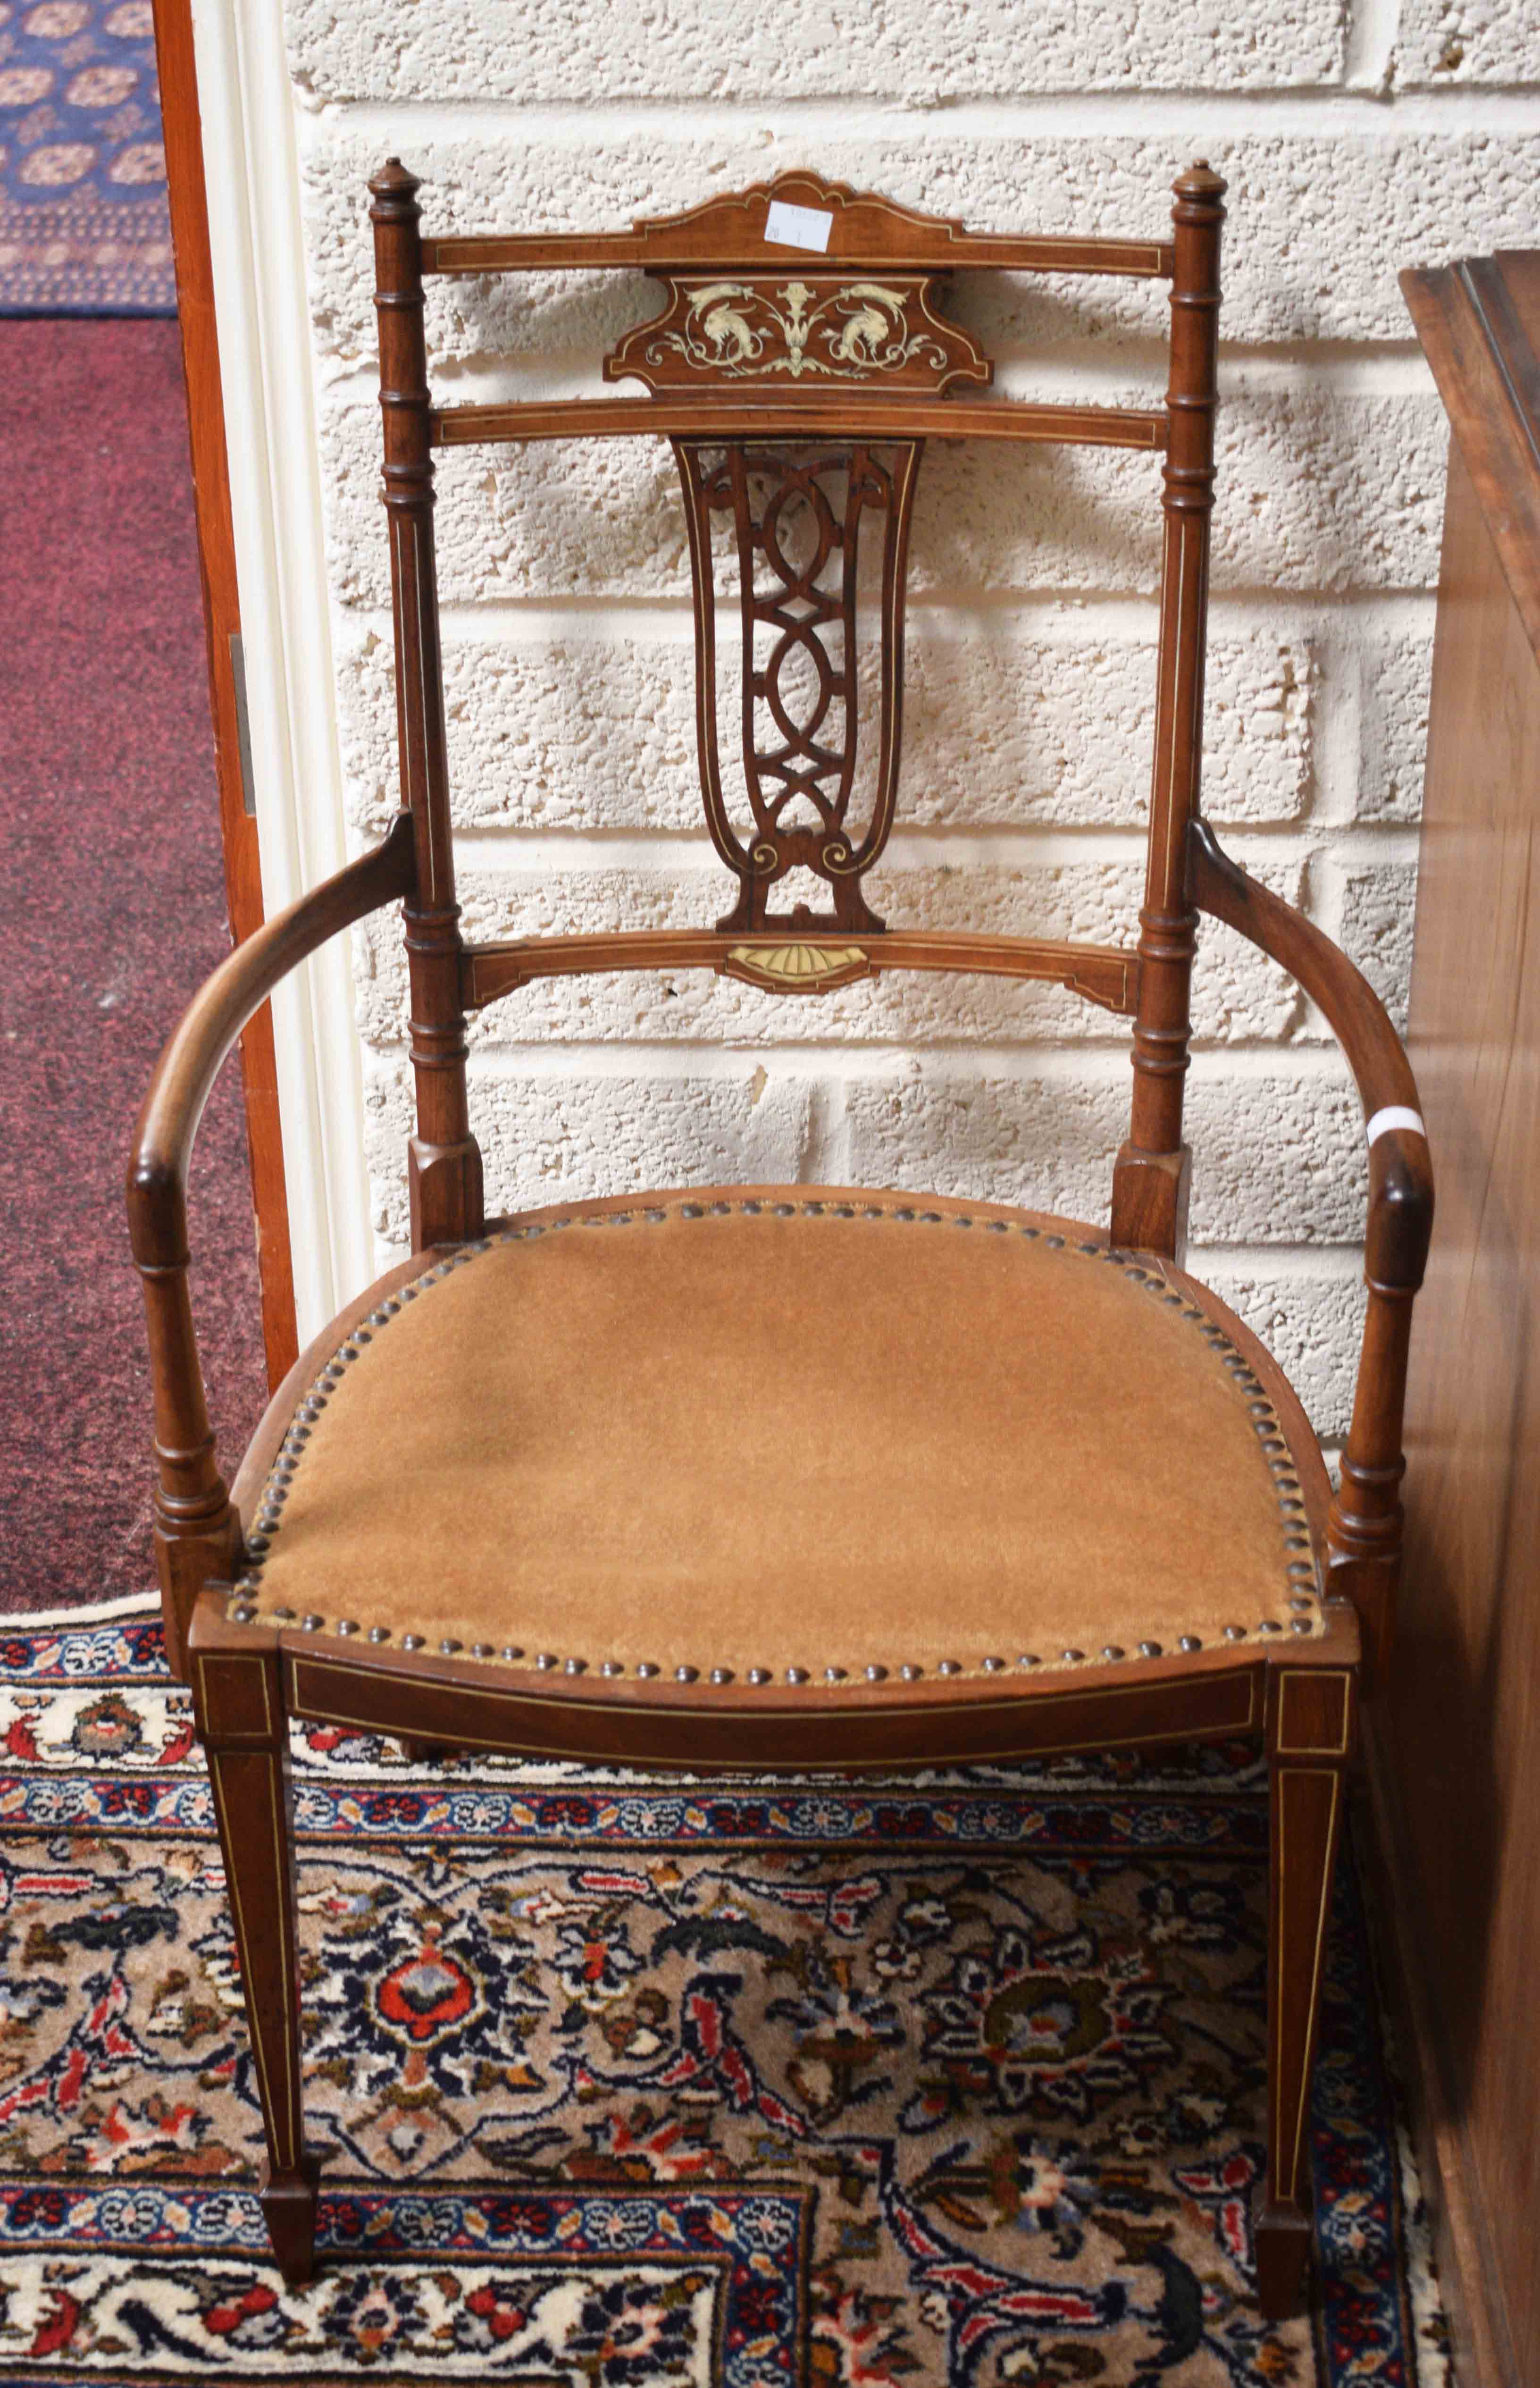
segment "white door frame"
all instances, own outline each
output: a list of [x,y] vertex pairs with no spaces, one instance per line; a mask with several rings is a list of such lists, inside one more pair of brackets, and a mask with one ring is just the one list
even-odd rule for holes
[[[191,0],[218,335],[264,911],[268,918],[344,864],[347,851],[322,516],[318,430],[302,235],[297,152],[281,8],[271,0]],[[271,999],[298,1340],[301,1349],[376,1272],[363,1141],[362,1082],[348,938],[336,937],[284,982]]]

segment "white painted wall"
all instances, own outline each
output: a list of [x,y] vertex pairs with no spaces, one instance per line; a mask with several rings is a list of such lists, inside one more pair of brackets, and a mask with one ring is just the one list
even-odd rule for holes
[[[800,164],[988,228],[1159,234],[1173,173],[1205,154],[1231,180],[1206,804],[1234,854],[1341,937],[1395,1008],[1404,1007],[1445,431],[1395,283],[1400,266],[1540,240],[1540,0],[199,0],[238,29],[238,80],[277,238],[250,276],[268,284],[264,470],[279,492],[287,558],[248,570],[288,593],[274,636],[299,692],[312,780],[269,789],[282,877],[383,827],[396,802],[384,513],[379,507],[367,174],[398,152],[425,184],[431,229],[612,228]],[[1129,1088],[1126,1034],[1105,1015],[1043,989],[885,981],[797,1004],[696,975],[532,989],[482,1017],[473,1036],[473,1113],[499,1205],[713,1176],[902,1182],[1104,1215]],[[471,934],[710,921],[726,888],[699,817],[683,520],[666,447],[453,451],[437,508],[456,814]],[[890,920],[1132,937],[1147,771],[1159,467],[1151,459],[982,451],[927,454],[912,547],[911,678],[900,822],[875,896]],[[1205,937],[1195,985],[1193,1262],[1275,1348],[1329,1438],[1344,1421],[1356,1344],[1363,1166],[1353,1100],[1323,1027],[1280,975],[1217,932]],[[312,1113],[296,1213],[338,1296],[360,1266],[362,1214],[329,1232],[312,1193],[322,1145],[341,1194],[363,1206],[382,1259],[405,1235],[403,973],[393,929],[356,942],[356,1026],[333,980],[314,996]],[[593,389],[600,355],[656,302],[634,276],[444,285],[429,298],[433,370],[446,397]],[[999,362],[1002,392],[1149,401],[1161,387],[1161,294],[1134,286],[974,282],[955,306]]]

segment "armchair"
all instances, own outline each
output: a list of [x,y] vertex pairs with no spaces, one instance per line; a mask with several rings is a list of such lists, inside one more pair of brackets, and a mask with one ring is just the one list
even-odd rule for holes
[[[304,2142],[287,1720],[327,1720],[439,1745],[653,1765],[865,1768],[1256,1734],[1270,1772],[1269,2158],[1255,2229],[1260,2300],[1270,2315],[1298,2301],[1310,2234],[1306,2123],[1330,1886],[1359,1702],[1388,1654],[1400,1548],[1401,1417],[1410,1314],[1431,1234],[1433,1183],[1411,1073],[1384,1008],[1326,936],[1226,858],[1198,811],[1223,183],[1201,163],[1179,178],[1169,236],[1140,241],[983,235],[802,172],[617,235],[428,236],[413,176],[393,159],[372,184],[404,808],[385,841],[234,951],[191,1006],[155,1073],[129,1166],[129,1209],[155,1367],[158,1545],[170,1663],[190,1680],[215,1792],[268,2143],[263,2202],[285,2278],[311,2271],[319,2167]],[[1104,1228],[978,1202],[813,1187],[692,1187],[487,1218],[466,1088],[466,1016],[539,976],[701,967],[808,998],[891,969],[1056,981],[1131,1024],[1132,1110]],[[731,895],[716,926],[467,944],[455,900],[432,525],[435,450],[576,437],[668,437],[680,472],[693,577],[702,797]],[[927,438],[1098,444],[1161,459],[1165,554],[1145,896],[1136,943],[1114,946],[887,927],[863,892],[894,818],[901,743],[905,566],[915,484]],[[186,1159],[211,1080],[244,1023],[288,969],[347,924],[398,901],[406,927],[418,1124],[409,1150],[413,1251],[333,1321],[279,1391],[231,1488],[216,1466],[187,1292]],[[1336,1493],[1299,1402],[1257,1339],[1181,1266],[1189,1159],[1181,1136],[1191,972],[1202,915],[1229,922],[1296,976],[1340,1036],[1361,1092],[1370,1147],[1369,1303],[1352,1428]],[[427,387],[423,288],[430,276],[623,267],[661,279],[667,303],[605,360],[645,396],[440,407]],[[944,274],[1000,271],[1157,277],[1171,285],[1170,383],[1149,411],[990,400],[991,363],[939,303]],[[880,544],[877,750],[870,796],[856,804],[857,553],[863,531]],[[742,623],[742,798],[729,796],[718,744],[715,538],[736,572]],[[795,870],[821,882],[820,908],[776,909],[776,888]],[[745,1464],[732,1423],[751,1410],[764,1466]]]

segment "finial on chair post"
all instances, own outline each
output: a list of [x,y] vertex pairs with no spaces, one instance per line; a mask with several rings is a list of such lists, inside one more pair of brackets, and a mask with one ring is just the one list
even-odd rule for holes
[[408,1148],[413,1249],[474,1237],[483,1225],[482,1163],[470,1129],[465,1075],[466,1040],[461,985],[461,947],[452,853],[433,518],[435,500],[431,401],[427,377],[418,179],[394,157],[371,181],[384,444],[383,495],[387,515],[393,587],[401,799],[413,817],[415,890],[404,908],[410,983],[410,1054],[416,1084],[417,1130]]
[[[397,307],[415,308],[420,323],[422,304],[421,214],[416,197],[421,182],[394,157],[368,183],[372,201],[369,211],[374,230],[375,309]],[[382,376],[385,361],[385,330],[381,317]]]
[[387,212],[394,202],[412,199],[421,185],[420,180],[408,170],[398,157],[391,157],[368,184],[378,205],[370,211],[376,220]]

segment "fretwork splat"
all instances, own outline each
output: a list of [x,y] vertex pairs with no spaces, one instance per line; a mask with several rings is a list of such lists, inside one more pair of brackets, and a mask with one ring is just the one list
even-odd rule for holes
[[[686,499],[695,601],[698,739],[703,799],[716,851],[740,882],[737,906],[717,924],[726,931],[759,930],[778,925],[877,932],[884,925],[865,902],[861,878],[880,855],[890,829],[897,784],[902,721],[903,592],[908,531],[922,441],[831,442],[792,452],[744,441],[721,446],[677,438],[674,443]],[[726,515],[734,538],[742,631],[741,745],[748,823],[739,834],[725,797],[718,737],[712,516]],[[862,522],[870,514],[882,518],[880,640],[876,785],[864,826],[852,820],[858,749],[857,613]],[[802,903],[779,917],[767,912],[768,890],[799,868],[810,871],[830,889],[831,909],[821,913]]]

